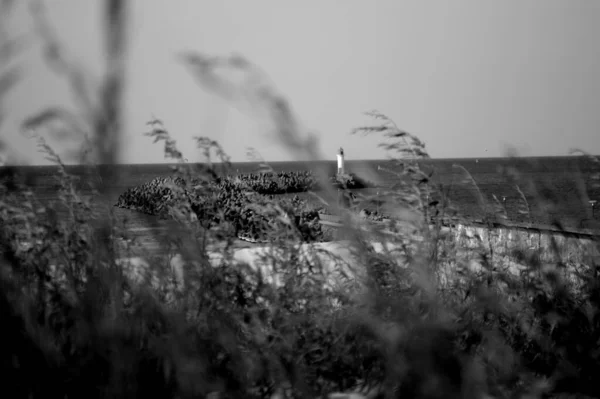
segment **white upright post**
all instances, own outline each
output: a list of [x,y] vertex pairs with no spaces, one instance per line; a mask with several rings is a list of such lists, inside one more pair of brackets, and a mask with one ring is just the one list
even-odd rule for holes
[[344,161],[344,155],[343,148],[340,147],[340,148],[337,155],[337,161],[338,175],[345,174]]

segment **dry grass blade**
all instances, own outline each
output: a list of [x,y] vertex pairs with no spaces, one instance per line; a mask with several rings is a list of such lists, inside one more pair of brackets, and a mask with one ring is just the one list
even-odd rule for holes
[[463,166],[458,164],[453,164],[453,167],[461,170],[465,177],[465,182],[469,184],[476,190],[478,202],[481,208],[487,216],[488,210],[488,204],[486,200],[477,183],[470,172]]
[[193,138],[196,142],[198,149],[202,150],[202,152],[206,161],[209,165],[212,163],[211,158],[211,151],[215,150],[214,151],[217,158],[217,162],[222,162],[228,169],[231,165],[230,157],[227,154],[223,148],[217,141],[207,137],[199,137],[197,136]]
[[382,122],[380,125],[359,127],[352,130],[352,134],[359,134],[384,133],[384,136],[390,139],[399,139],[391,143],[382,143],[378,145],[388,151],[395,151],[399,153],[403,156],[407,156],[414,159],[430,158],[425,148],[425,144],[415,136],[400,129],[392,119],[378,111],[375,110],[364,113],[368,116]]

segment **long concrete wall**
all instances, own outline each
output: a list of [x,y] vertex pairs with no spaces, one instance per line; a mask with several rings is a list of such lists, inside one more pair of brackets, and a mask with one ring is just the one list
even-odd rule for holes
[[[568,274],[573,274],[576,269],[594,262],[600,263],[599,245],[595,236],[567,234],[557,232],[501,226],[492,227],[458,224],[452,227],[443,227],[438,243],[444,250],[444,256],[441,260],[440,269],[445,276],[442,281],[451,281],[457,267],[465,266],[475,272],[482,269],[482,257],[486,258],[498,270],[505,270],[517,275],[527,269],[531,262],[550,263],[559,261],[566,265]],[[209,259],[212,266],[217,267],[224,262],[247,265],[255,271],[260,271],[268,282],[281,284],[281,276],[276,269],[293,253],[303,265],[321,264],[325,287],[332,287],[344,280],[347,276],[360,280],[364,275],[365,271],[362,260],[355,254],[349,241],[334,242],[297,245],[286,250],[264,247],[241,248],[233,251],[226,260],[220,252],[209,253]],[[158,285],[161,271],[153,270],[147,260],[140,257],[120,259],[130,278],[139,281],[149,279]],[[165,266],[180,284],[185,280],[186,263],[181,255],[177,255],[168,260]],[[398,267],[402,257],[399,239],[395,244],[378,242],[370,242],[376,253],[392,253],[391,259],[398,259]],[[418,237],[410,237],[418,242]]]
[[457,243],[461,246],[468,249],[483,248],[489,251],[490,256],[514,256],[516,251],[524,251],[530,253],[538,251],[541,262],[589,262],[594,259],[598,261],[598,238],[593,235],[578,233],[570,233],[532,228],[513,227],[503,226],[488,227],[459,224],[450,229]]
[[[359,279],[364,275],[365,269],[361,265],[361,259],[348,240],[324,243],[302,244],[285,249],[265,246],[261,247],[244,248],[233,250],[231,254],[226,255],[222,253],[208,253],[211,267],[218,267],[225,262],[229,264],[247,265],[254,271],[262,274],[266,281],[277,285],[281,284],[282,268],[288,261],[298,263],[307,268],[312,267],[313,272],[317,271],[324,277],[324,288],[332,287],[348,279]],[[126,257],[119,260],[127,275],[134,281],[147,281],[154,285],[158,284],[164,271],[154,270],[148,260],[141,257]],[[187,266],[196,267],[202,267],[198,264],[188,264],[183,256],[178,254],[168,259],[165,265],[178,283],[182,284],[185,278]],[[400,251],[399,244],[372,242],[372,248],[377,253]]]

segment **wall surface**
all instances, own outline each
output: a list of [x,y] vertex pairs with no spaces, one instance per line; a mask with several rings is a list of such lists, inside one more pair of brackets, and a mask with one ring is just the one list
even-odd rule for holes
[[[531,268],[532,264],[538,263],[542,266],[559,262],[565,266],[565,275],[572,278],[576,270],[587,265],[600,263],[600,246],[597,240],[591,237],[585,238],[556,233],[500,227],[492,228],[459,224],[452,228],[443,228],[438,239],[438,266],[442,282],[450,282],[456,273],[456,268],[465,267],[474,272],[483,272],[486,261],[496,271],[507,271],[517,275]],[[223,254],[219,252],[209,253],[209,260],[213,267],[218,267],[223,261],[249,265],[253,271],[260,271],[269,282],[281,285],[281,273],[280,266],[293,256],[304,265],[320,265],[325,287],[332,287],[348,278],[360,280],[365,276],[364,262],[354,249],[349,240],[332,242],[297,245],[285,251],[268,247],[257,247],[234,249],[229,259],[224,259]],[[152,271],[148,261],[140,257],[120,259],[129,276],[138,281],[149,278],[158,283],[158,271]],[[396,239],[395,243],[376,241],[369,243],[375,253],[385,253],[401,267],[405,266],[400,241]],[[176,280],[182,283],[185,277],[186,263],[181,255],[175,255],[165,263],[173,274]],[[412,236],[413,243],[420,243],[420,237]]]

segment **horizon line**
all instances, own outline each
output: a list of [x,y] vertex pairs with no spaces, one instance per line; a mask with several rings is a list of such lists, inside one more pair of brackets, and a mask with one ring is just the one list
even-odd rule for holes
[[[474,157],[424,158],[403,158],[357,159],[345,159],[346,162],[386,162],[400,160],[435,161],[470,160],[478,160],[523,159],[571,158],[600,157],[600,155],[586,154],[580,154],[562,155],[520,156]],[[214,164],[221,165],[226,163],[221,161],[214,161],[210,162],[144,162],[128,163],[120,162],[108,164],[63,163],[64,166],[128,166],[161,165],[201,165]],[[320,160],[302,161],[293,160],[291,161],[231,161],[230,164],[270,164],[293,163],[330,162],[335,164],[336,159],[318,159]],[[45,167],[58,166],[57,164],[47,163],[42,164],[8,164],[0,165],[0,168],[11,167]]]

